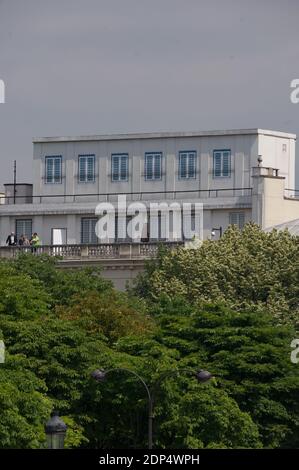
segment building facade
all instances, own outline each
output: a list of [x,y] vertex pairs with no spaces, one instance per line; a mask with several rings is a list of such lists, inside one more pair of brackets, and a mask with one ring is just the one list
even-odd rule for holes
[[[34,138],[34,168],[32,197],[26,193],[26,200],[17,197],[12,202],[11,189],[6,195],[5,203],[0,208],[0,234],[2,246],[11,231],[29,236],[37,231],[43,244],[95,244],[99,241],[95,234],[95,225],[98,219],[94,211],[99,202],[116,203],[118,195],[125,195],[128,201],[142,202],[148,207],[152,201],[203,203],[203,239],[210,238],[213,227],[216,237],[232,223],[241,227],[247,222],[253,220],[263,225],[263,206],[258,188],[254,189],[253,167],[261,166],[279,170],[279,177],[283,179],[284,190],[293,191],[295,187],[295,134],[258,129],[200,132],[112,135],[80,137]],[[128,232],[116,230],[115,237],[108,242],[127,241]],[[146,241],[150,241],[150,234],[147,227],[142,237]],[[156,220],[159,235],[161,232],[161,219]]]

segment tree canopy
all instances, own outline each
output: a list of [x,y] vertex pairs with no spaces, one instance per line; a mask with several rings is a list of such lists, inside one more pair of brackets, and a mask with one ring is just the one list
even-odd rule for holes
[[293,236],[287,231],[272,231],[268,233],[261,230],[256,224],[248,223],[241,232],[234,224],[228,228],[219,241],[206,240],[199,248],[193,249],[180,248],[174,251],[161,250],[159,258],[148,263],[145,274],[139,277],[135,290],[135,294],[151,300],[159,298],[161,294],[165,295],[170,299],[179,295],[192,303],[211,302],[220,302],[225,303],[235,309],[240,310],[249,306],[256,309],[266,309],[274,314],[281,323],[294,323],[299,330],[299,237]]
[[[141,384],[130,374],[124,371],[112,371],[104,383],[98,384],[90,377],[94,369],[128,369],[141,375],[155,392],[154,429],[154,446],[162,448],[226,448],[299,447],[299,367],[290,362],[290,342],[294,338],[298,308],[298,240],[287,233],[265,234],[251,224],[241,232],[231,227],[219,242],[205,242],[196,250],[179,249],[173,253],[163,249],[157,260],[150,263],[136,285],[134,292],[122,293],[116,291],[110,282],[103,279],[99,269],[61,269],[53,258],[28,254],[0,263],[0,339],[4,339],[6,347],[6,362],[0,365],[0,448],[40,448],[45,446],[44,424],[55,407],[69,426],[66,447],[111,448],[144,448],[147,444],[147,398]],[[216,377],[209,382],[200,385],[192,375],[199,369],[206,369]],[[155,389],[159,377],[167,371],[174,372]]]

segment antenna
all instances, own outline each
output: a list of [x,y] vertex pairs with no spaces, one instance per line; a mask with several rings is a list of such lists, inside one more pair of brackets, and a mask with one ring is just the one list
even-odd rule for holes
[[13,190],[14,194],[13,199],[15,205],[16,202],[16,179],[17,175],[16,160],[14,160],[14,171],[13,186]]

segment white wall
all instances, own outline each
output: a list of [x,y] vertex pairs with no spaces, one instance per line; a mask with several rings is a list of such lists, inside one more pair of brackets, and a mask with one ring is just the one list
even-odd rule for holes
[[[272,136],[262,135],[259,138],[258,154],[262,155],[263,160],[262,165],[266,167],[278,168],[280,176],[286,177],[285,187],[289,189],[295,189],[295,140]],[[285,144],[286,150],[282,149]]]
[[[57,142],[34,143],[34,194],[61,194],[114,193],[129,192],[189,190],[203,190],[225,188],[251,187],[250,175],[251,161],[257,157],[256,135],[232,135],[193,137],[181,137],[99,141]],[[178,180],[178,169],[179,151],[195,150],[197,154],[197,172],[196,179]],[[145,181],[144,174],[144,153],[154,151],[162,152],[162,181]],[[129,153],[129,178],[127,182],[111,182],[111,153]],[[213,178],[213,151],[218,149],[231,149],[231,178]],[[96,160],[95,170],[96,176],[95,183],[78,183],[78,154],[95,154]],[[51,155],[62,155],[62,168],[63,176],[61,184],[45,184],[45,157]],[[69,198],[70,203],[73,198]]]

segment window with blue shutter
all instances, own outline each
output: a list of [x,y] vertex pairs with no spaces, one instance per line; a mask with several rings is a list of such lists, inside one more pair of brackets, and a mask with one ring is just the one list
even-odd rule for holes
[[156,153],[145,153],[145,180],[160,180],[162,176],[162,154],[163,153],[160,152]]
[[45,160],[46,168],[45,174],[46,183],[58,184],[62,182],[62,157],[60,156],[46,156]]
[[194,151],[182,151],[180,152],[179,153],[179,178],[182,179],[196,178],[196,152]]
[[217,178],[218,177],[230,177],[231,175],[231,151],[229,150],[214,150],[213,157],[213,176]]
[[111,162],[112,170],[112,181],[127,181],[128,179],[128,154],[113,154],[112,157],[112,164]]
[[81,183],[94,182],[95,180],[95,155],[79,155],[79,182]]
[[240,229],[243,229],[245,222],[245,213],[243,212],[231,212],[229,215],[229,224],[232,225],[238,225],[236,226]]

